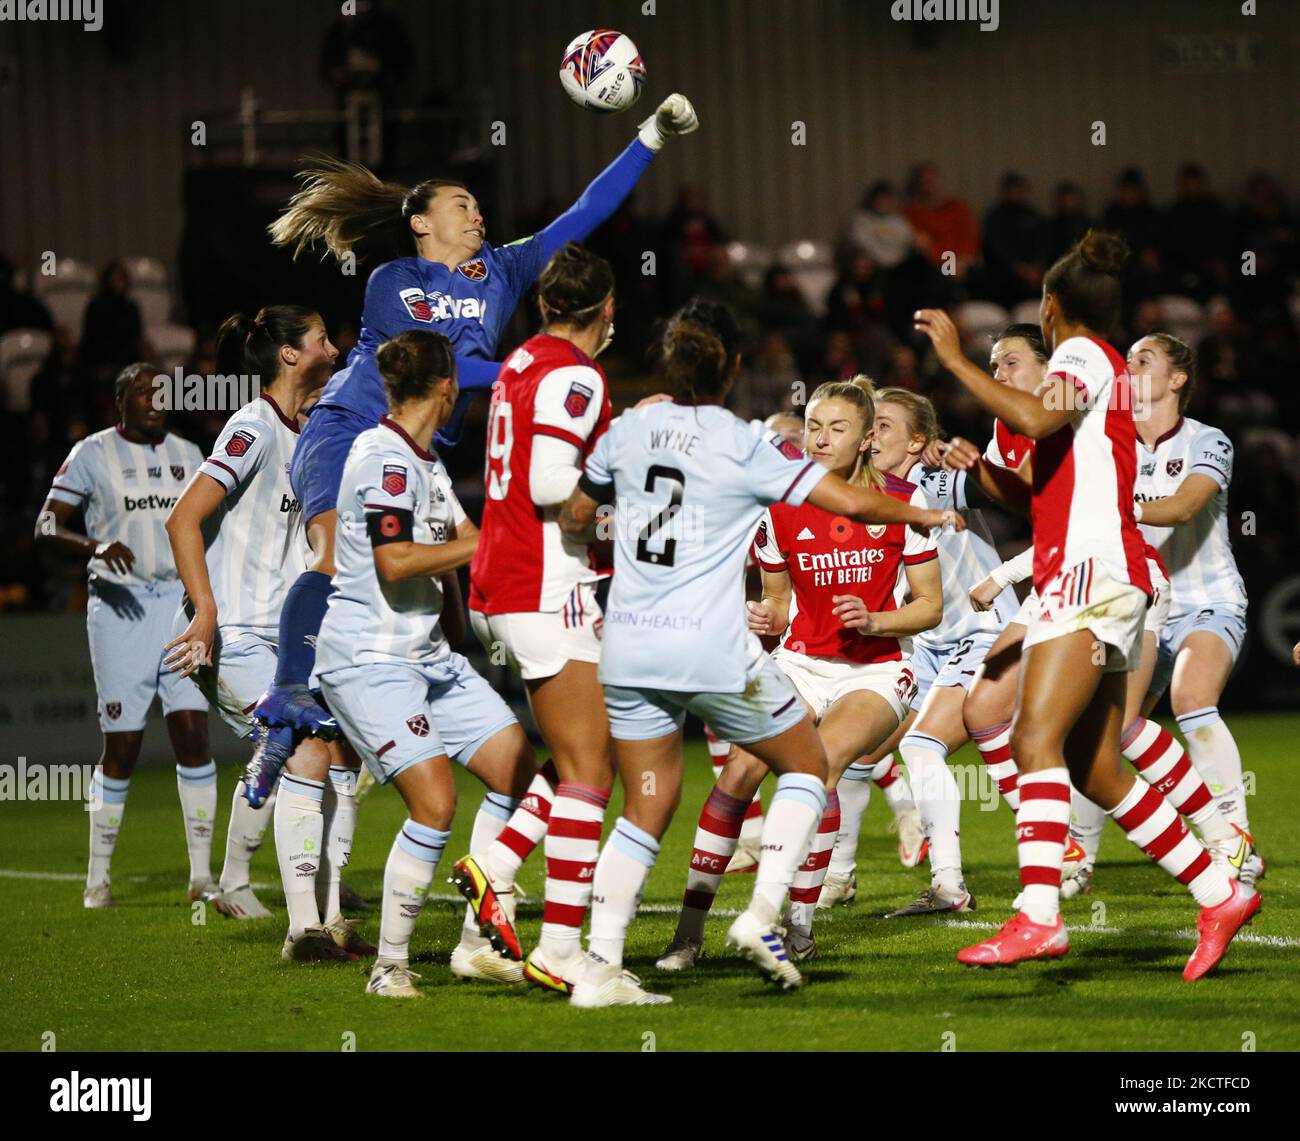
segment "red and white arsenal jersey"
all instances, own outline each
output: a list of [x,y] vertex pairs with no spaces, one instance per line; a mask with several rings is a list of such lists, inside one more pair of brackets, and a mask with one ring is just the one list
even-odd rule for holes
[[984,458],[996,466],[1012,471],[1018,471],[1033,451],[1034,441],[1027,437],[1014,432],[1000,421],[995,419],[994,426],[994,434],[985,451]]
[[[938,558],[933,532],[926,537],[904,524],[869,526],[829,513],[806,502],[797,507],[774,503],[761,523],[752,548],[757,565],[769,573],[788,572],[794,592],[793,618],[782,645],[809,656],[838,658],[862,664],[900,660],[910,654],[910,640],[866,635],[844,625],[833,612],[835,596],[857,595],[872,613],[898,609],[909,590],[904,568]],[[885,473],[885,493],[924,509],[930,505],[917,485]]]
[[534,437],[547,435],[575,446],[574,465],[579,470],[611,420],[611,407],[604,375],[598,364],[569,341],[539,333],[507,358],[493,387],[488,426],[485,502],[480,542],[471,565],[470,608],[487,614],[557,611],[565,605],[575,584],[600,577],[590,548],[565,538],[558,527],[558,505],[544,508],[535,504],[529,482]]
[[1133,498],[1137,453],[1129,375],[1123,358],[1110,346],[1092,338],[1072,337],[1057,347],[1048,365],[1044,383],[1059,376],[1071,382],[1079,411],[1071,422],[1037,442],[1034,451],[1032,522],[1035,549],[1034,584],[1039,591],[1057,574],[1089,559],[1097,559],[1115,580],[1137,586],[1150,596],[1151,588],[1144,553],[1146,546],[1134,519]]

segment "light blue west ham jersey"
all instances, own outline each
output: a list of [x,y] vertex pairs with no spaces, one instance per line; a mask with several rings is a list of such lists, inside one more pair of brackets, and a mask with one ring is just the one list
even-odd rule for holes
[[224,631],[249,629],[277,637],[280,614],[289,588],[307,566],[310,552],[298,503],[290,488],[289,469],[299,429],[264,392],[231,416],[199,471],[220,483],[227,493],[220,509],[204,526],[208,574],[218,610],[218,627]]
[[166,517],[204,458],[196,444],[169,433],[157,444],[132,442],[117,427],[98,432],[77,443],[56,475],[48,498],[83,508],[87,534],[100,542],[122,542],[136,555],[132,569],[124,574],[112,570],[103,560],[93,559],[87,565],[91,583],[100,582],[131,587],[151,582],[172,581],[178,577],[165,527]]
[[1220,489],[1191,522],[1175,527],[1139,526],[1145,538],[1158,552],[1169,574],[1171,603],[1170,620],[1206,607],[1224,606],[1244,612],[1247,604],[1246,590],[1233,554],[1227,519],[1228,491],[1232,476],[1234,455],[1232,443],[1221,430],[1189,418],[1184,418],[1150,448],[1139,438],[1137,443],[1138,467],[1134,498],[1140,502],[1174,495],[1188,476],[1196,473],[1213,479]]
[[663,402],[628,411],[614,421],[587,461],[586,480],[615,492],[613,523],[615,567],[603,628],[599,679],[609,685],[701,693],[740,693],[763,648],[747,626],[743,582],[747,552],[765,507],[779,501],[799,506],[827,471],[771,432],[760,431],[717,405],[693,406]]
[[378,427],[362,432],[353,444],[344,468],[338,501],[334,588],[317,642],[316,670],[320,674],[365,663],[391,661],[432,662],[451,653],[439,622],[444,600],[439,577],[423,576],[384,584],[377,574],[366,516],[399,509],[413,514],[412,541],[424,544],[447,543],[467,517],[453,491],[449,476],[438,458],[414,442],[399,426],[385,416]]
[[929,504],[936,509],[960,511],[966,519],[967,529],[959,533],[947,527],[935,531],[942,576],[943,616],[938,626],[917,635],[915,640],[931,647],[947,647],[980,632],[1000,632],[1020,606],[1012,588],[1005,588],[988,610],[978,611],[970,604],[969,591],[1002,564],[982,512],[969,506],[967,499],[968,478],[966,473],[940,468],[927,468],[917,463],[906,476],[923,490]]

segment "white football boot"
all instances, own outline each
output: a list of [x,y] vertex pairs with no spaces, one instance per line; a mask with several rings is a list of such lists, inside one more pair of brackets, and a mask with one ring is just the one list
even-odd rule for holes
[[450,963],[451,972],[458,981],[467,982],[483,981],[510,985],[524,980],[523,963],[509,958],[495,950],[489,942],[472,949],[467,948],[462,944],[458,944],[451,954]]
[[586,956],[580,948],[567,958],[557,959],[548,955],[538,946],[531,951],[522,967],[522,976],[524,981],[541,989],[565,995],[571,994],[585,966]]
[[85,887],[83,898],[83,907],[87,909],[104,909],[113,907],[114,903],[111,893],[110,884],[108,882]]
[[925,836],[919,810],[914,807],[902,811],[895,819],[898,837],[898,848],[900,863],[905,868],[915,868],[924,859],[928,851],[928,842]]
[[588,957],[588,961],[570,996],[570,1004],[576,1007],[588,1009],[615,1006],[633,1006],[669,1004],[673,1001],[670,996],[650,993],[644,990],[638,977],[612,964],[597,961]]
[[210,900],[214,908],[221,914],[229,918],[240,920],[251,920],[271,918],[273,914],[256,898],[249,884],[230,889],[218,891]]
[[787,954],[784,941],[785,929],[774,923],[764,923],[747,909],[732,923],[727,936],[727,946],[734,946],[755,964],[763,975],[785,990],[797,988],[803,984],[802,976]]
[[827,874],[815,907],[824,910],[829,909],[837,905],[847,905],[855,899],[857,890],[856,873],[852,872],[846,876],[833,873]]
[[375,962],[366,987],[366,993],[387,997],[410,998],[422,998],[427,997],[416,988],[412,980],[423,977],[417,973],[411,971],[408,964],[397,960],[380,958]]
[[725,874],[742,874],[756,871],[761,853],[761,841],[756,838],[740,840],[725,870]]

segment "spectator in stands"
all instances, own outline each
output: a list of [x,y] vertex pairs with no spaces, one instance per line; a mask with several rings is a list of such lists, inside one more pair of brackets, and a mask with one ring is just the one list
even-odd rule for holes
[[819,378],[823,381],[834,381],[851,379],[864,371],[852,338],[845,332],[831,332],[827,335],[819,369]]
[[626,198],[612,216],[588,238],[587,245],[607,260],[613,268],[618,306],[616,351],[640,359],[648,345],[655,316],[667,307],[662,291],[662,279],[658,273],[645,273],[644,254],[656,248],[655,228],[637,210],[635,192]]
[[915,245],[912,227],[900,209],[896,192],[891,183],[881,180],[872,184],[864,195],[860,205],[850,217],[846,231],[841,240],[842,252],[859,249],[866,251],[875,265],[886,271],[896,267],[913,254]]
[[1043,250],[1043,217],[1030,200],[1030,185],[1024,175],[1010,170],[1001,177],[998,200],[985,214],[983,228],[984,291],[989,298],[1008,308],[1039,294],[1045,268]]
[[890,354],[888,363],[880,382],[881,387],[888,386],[899,387],[918,392],[926,391],[927,383],[920,370],[920,360],[918,354],[910,345],[901,343],[894,346]]
[[803,357],[813,345],[818,333],[816,319],[791,270],[783,265],[774,263],[765,274],[758,306],[758,319],[762,330],[782,333],[791,345],[797,357]]
[[727,241],[726,233],[708,209],[705,193],[698,185],[686,184],[679,189],[675,204],[662,223],[662,237],[669,254],[669,278],[674,302],[685,297],[713,263],[715,251]]
[[16,287],[14,267],[6,258],[0,257],[0,335],[16,329],[32,329],[49,330],[53,328],[51,315],[44,305],[32,295]]
[[1205,419],[1223,429],[1231,437],[1246,427],[1277,421],[1278,403],[1267,391],[1251,382],[1258,374],[1252,338],[1242,326],[1230,303],[1224,298],[1217,298],[1206,307],[1210,330],[1198,346],[1198,377],[1205,381],[1197,386],[1210,398]]
[[741,370],[728,401],[728,406],[734,414],[744,419],[763,419],[773,412],[795,410],[795,397],[802,379],[791,346],[780,332],[769,332],[761,338],[757,352],[745,357]]
[[1102,217],[1103,228],[1124,238],[1133,252],[1138,253],[1145,249],[1161,247],[1162,221],[1158,210],[1151,204],[1144,174],[1139,168],[1131,166],[1123,169],[1117,177],[1114,194]]
[[1078,183],[1066,180],[1057,184],[1054,193],[1054,212],[1044,223],[1042,254],[1044,260],[1049,266],[1071,249],[1094,224],[1088,214],[1083,190]]
[[882,370],[895,343],[887,323],[885,275],[881,272],[865,249],[851,250],[844,261],[841,274],[828,293],[825,325],[828,331],[843,331],[853,338],[856,349],[866,371],[872,375]]
[[1208,176],[1199,163],[1184,163],[1178,172],[1176,198],[1165,215],[1163,231],[1165,260],[1172,288],[1203,302],[1229,284],[1228,265],[1233,235],[1229,215],[1221,201],[1210,192]]
[[106,382],[128,363],[141,357],[143,328],[139,307],[129,295],[131,282],[123,262],[115,260],[107,265],[101,275],[99,290],[88,302],[84,317],[80,347],[81,363],[94,383]]
[[905,215],[915,234],[918,247],[933,264],[947,270],[946,255],[951,254],[955,257],[953,277],[959,282],[964,282],[971,267],[979,257],[980,238],[978,227],[969,206],[964,199],[947,194],[942,190],[938,168],[933,162],[925,161],[914,166],[908,176]]
[[743,280],[724,245],[717,245],[711,248],[702,275],[694,292],[699,296],[724,304],[732,311],[741,330],[743,343],[748,346],[756,342],[759,331],[760,294]]

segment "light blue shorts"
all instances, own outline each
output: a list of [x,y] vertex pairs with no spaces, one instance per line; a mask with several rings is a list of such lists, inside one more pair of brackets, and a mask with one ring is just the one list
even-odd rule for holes
[[960,686],[969,694],[975,682],[984,659],[999,635],[999,631],[982,631],[955,642],[937,646],[913,639],[910,663],[917,688],[916,696],[911,704],[912,709],[919,711],[932,688]]
[[508,705],[463,656],[454,653],[434,662],[373,662],[330,671],[319,677],[322,695],[350,743],[379,782],[387,783],[412,764],[444,754],[466,767],[478,749],[495,734],[518,722]]
[[163,666],[163,648],[172,636],[173,623],[184,591],[178,580],[131,587],[102,583],[91,584],[87,613],[87,629],[101,728],[104,733],[142,731],[155,696],[160,699],[164,715],[185,710],[206,711],[207,703],[195,683]]
[[1215,606],[1171,615],[1161,631],[1157,662],[1148,692],[1161,696],[1170,684],[1177,654],[1183,643],[1190,634],[1201,632],[1213,633],[1229,647],[1235,664],[1243,645],[1247,632],[1246,611],[1240,607]]
[[667,735],[682,728],[687,711],[705,722],[719,739],[743,745],[773,737],[791,728],[807,715],[804,705],[792,684],[770,657],[765,656],[743,693],[695,693],[604,685],[605,700],[612,738],[623,740],[647,740]]

